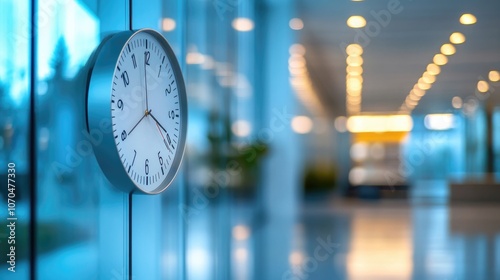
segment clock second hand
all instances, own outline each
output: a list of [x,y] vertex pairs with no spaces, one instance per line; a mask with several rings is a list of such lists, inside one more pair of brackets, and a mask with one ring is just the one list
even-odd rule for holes
[[166,147],[167,147],[168,151],[172,153],[172,152],[165,139],[163,135],[163,133],[161,133],[160,127],[158,122],[155,121],[156,126],[158,130],[158,131],[160,134]]
[[168,132],[166,130],[159,122],[154,116],[151,112],[153,110],[150,110],[149,114],[153,119],[154,120],[157,127],[161,136],[162,136],[164,143],[169,151],[172,153],[172,152],[165,139],[163,135],[160,130],[160,128],[168,134]]

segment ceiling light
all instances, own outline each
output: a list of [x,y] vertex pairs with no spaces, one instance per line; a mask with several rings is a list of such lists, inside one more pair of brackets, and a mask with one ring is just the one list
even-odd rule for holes
[[334,124],[335,128],[337,131],[342,133],[347,131],[346,122],[347,122],[347,118],[344,116],[340,116],[336,118]]
[[454,44],[461,44],[465,42],[466,40],[465,36],[462,33],[458,32],[454,32],[450,37],[450,42]]
[[348,56],[346,60],[347,64],[350,66],[361,66],[363,63],[363,58],[360,56]]
[[347,127],[349,131],[353,133],[372,132],[397,132],[395,131],[404,132],[411,131],[413,124],[412,118],[408,115],[377,115],[371,116],[365,115],[367,116],[353,116],[348,118],[347,123]]
[[253,30],[254,26],[254,22],[251,19],[247,18],[235,18],[232,22],[232,27],[236,30],[242,32],[247,32]]
[[290,46],[289,51],[290,55],[291,55],[295,54],[304,56],[306,52],[306,48],[301,44],[294,44]]
[[353,89],[349,89],[349,87],[346,91],[347,93],[349,98],[356,97],[360,97],[361,95],[361,89],[357,90]]
[[297,116],[292,119],[291,126],[293,130],[297,133],[301,134],[305,134],[309,133],[312,129],[313,127],[313,123],[311,119],[309,117],[305,116]]
[[436,54],[433,59],[433,62],[437,65],[441,66],[447,64],[448,62],[448,60],[446,56],[442,54]]
[[421,90],[429,90],[432,86],[432,85],[427,83],[421,78],[420,78],[417,85]]
[[350,56],[359,56],[363,54],[363,49],[361,45],[357,44],[351,44],[346,47],[346,53]]
[[170,18],[164,18],[162,21],[162,30],[166,32],[169,32],[174,30],[176,26],[176,23],[174,19]]
[[487,82],[483,80],[482,80],[478,82],[477,87],[478,91],[482,93],[485,93],[489,91],[489,86],[488,82]]
[[477,18],[472,14],[463,14],[460,18],[460,23],[464,25],[471,25],[476,23],[477,22]]
[[427,67],[427,72],[432,75],[436,75],[440,74],[441,70],[439,66],[435,64],[429,64]]
[[456,48],[451,44],[444,44],[441,48],[441,53],[448,56],[452,55],[456,53]]
[[489,74],[489,80],[492,82],[496,82],[500,81],[500,72],[498,71],[490,71]]
[[291,55],[289,59],[289,66],[293,68],[304,68],[306,65],[306,61],[304,57],[299,55]]
[[249,135],[251,131],[251,126],[249,122],[245,120],[238,120],[233,123],[231,127],[233,134],[239,137],[245,137]]
[[192,52],[187,53],[186,59],[186,63],[189,64],[203,64],[205,61],[205,56],[202,54],[196,51]]
[[426,128],[430,130],[446,130],[450,129],[454,127],[454,115],[452,114],[430,114],[425,117],[424,122]]
[[363,72],[363,68],[360,66],[347,66],[346,71],[349,75],[354,76],[361,75]]
[[422,77],[424,82],[428,83],[429,84],[433,84],[436,80],[436,76],[433,75],[428,73],[429,72],[424,72],[423,76]]
[[289,23],[290,28],[294,30],[299,30],[303,29],[304,25],[302,20],[299,18],[294,18],[290,20]]
[[458,96],[456,96],[452,98],[452,104],[453,108],[458,109],[462,108],[463,102],[462,98]]
[[413,88],[410,93],[410,94],[412,93],[417,96],[421,97],[425,95],[426,91],[422,90],[423,89],[418,88],[418,85],[417,87]]
[[364,17],[357,15],[356,15],[349,17],[349,19],[347,21],[347,25],[352,28],[361,28],[365,26],[366,25],[366,21]]

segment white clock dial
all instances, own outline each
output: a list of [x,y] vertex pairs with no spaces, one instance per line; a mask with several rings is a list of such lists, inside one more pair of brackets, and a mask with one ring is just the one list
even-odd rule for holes
[[131,36],[120,53],[113,76],[111,103],[111,117],[113,133],[118,154],[126,173],[136,186],[143,191],[148,193],[153,192],[169,182],[177,170],[175,156],[180,157],[183,153],[177,153],[178,149],[182,149],[180,138],[184,123],[181,117],[182,108],[180,99],[179,84],[172,63],[178,63],[170,60],[169,54],[162,43],[152,34],[145,32],[139,32]]

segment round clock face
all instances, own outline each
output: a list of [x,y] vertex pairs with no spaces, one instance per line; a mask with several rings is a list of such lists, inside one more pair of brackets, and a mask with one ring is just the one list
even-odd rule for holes
[[[186,103],[185,90],[181,72],[172,50],[164,38],[157,32],[150,30],[141,30],[131,34],[121,46],[112,72],[112,84],[110,90],[110,102],[108,106],[111,115],[112,133],[114,144],[112,158],[116,155],[120,160],[113,163],[105,156],[101,156],[100,164],[102,169],[104,165],[117,165],[121,163],[121,170],[117,171],[115,166],[108,173],[115,185],[125,181],[124,178],[113,178],[118,176],[125,177],[137,188],[144,193],[157,193],[162,191],[170,184],[178,170],[184,149],[186,125]],[[109,150],[101,152],[106,153],[110,154]]]

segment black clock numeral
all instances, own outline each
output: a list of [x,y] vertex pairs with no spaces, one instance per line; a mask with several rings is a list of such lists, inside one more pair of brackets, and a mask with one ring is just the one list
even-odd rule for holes
[[160,65],[159,67],[158,78],[160,76],[161,70],[162,65]]
[[145,63],[146,65],[150,65],[149,62],[150,57],[150,53],[151,52],[147,51],[144,53],[145,57]]
[[132,58],[133,65],[134,69],[137,68],[137,64],[135,54],[132,54],[131,58]]
[[170,110],[168,114],[169,118],[171,118],[172,120],[175,119],[175,114],[173,110],[171,110],[171,112]]
[[167,95],[171,93],[171,85],[169,84],[168,88],[165,89],[165,95]]
[[149,173],[149,161],[147,158],[145,161],[145,174],[148,175]]
[[128,74],[125,70],[121,75],[121,77],[123,81],[125,87],[129,85],[129,79]]
[[133,166],[135,161],[136,155],[137,153],[135,149],[134,151],[134,155],[133,160],[131,164],[131,166]]
[[123,103],[123,102],[120,98],[117,103],[117,107],[122,110],[123,110],[123,106],[124,108]]
[[160,150],[158,153],[158,157],[160,165],[161,167],[163,164],[163,159],[160,154]]
[[123,141],[127,138],[127,134],[125,130],[123,130],[121,134],[121,140]]

